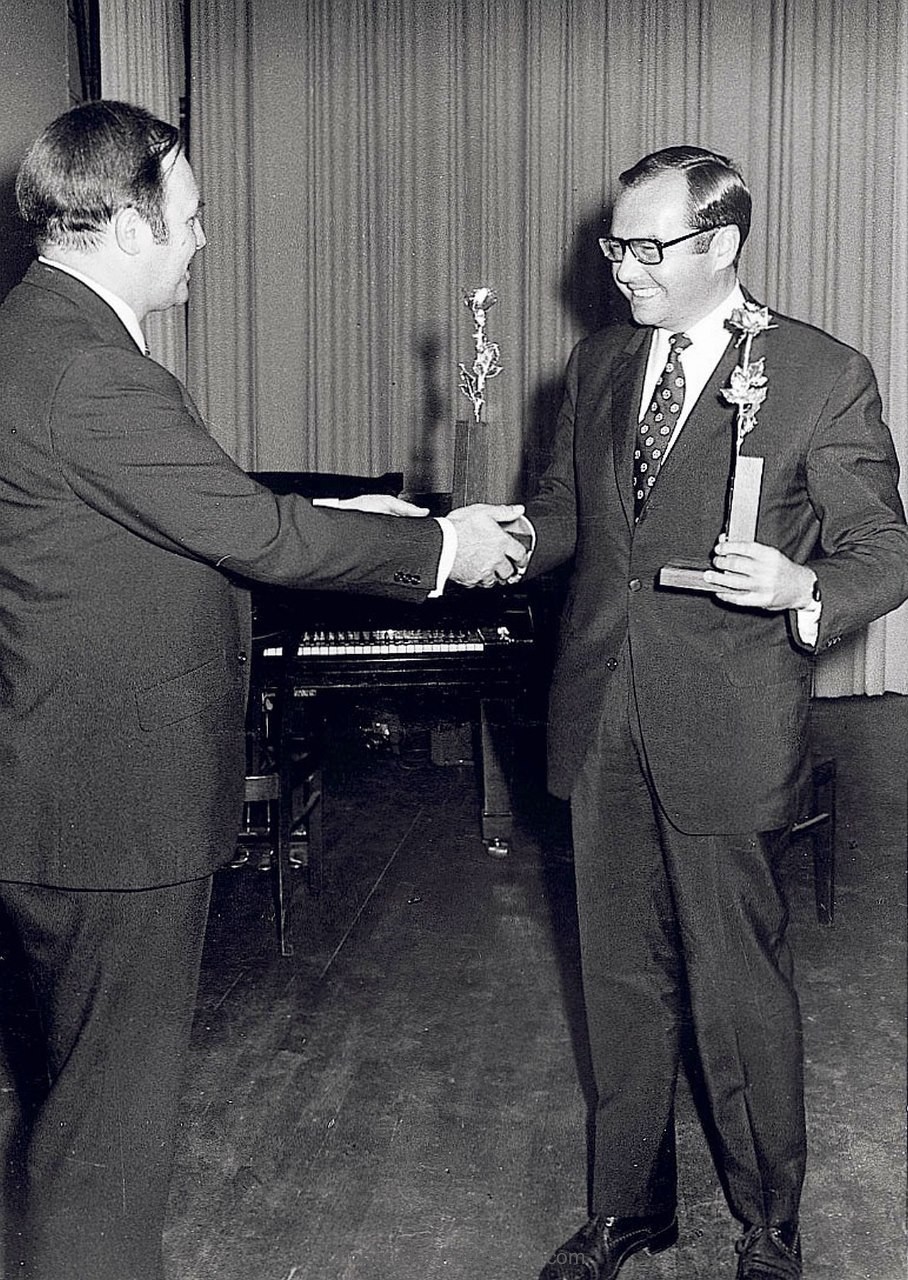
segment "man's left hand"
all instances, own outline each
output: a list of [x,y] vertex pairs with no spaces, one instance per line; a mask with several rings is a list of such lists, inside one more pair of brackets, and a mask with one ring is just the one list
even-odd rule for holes
[[331,506],[343,510],[355,510],[370,513],[395,516],[416,517],[423,517],[428,514],[429,508],[416,505],[398,497],[384,494],[365,494],[345,499],[314,499],[313,505]]
[[771,611],[807,608],[812,602],[814,575],[812,570],[791,560],[775,548],[755,542],[731,542],[721,539],[713,551],[714,568],[706,571],[703,578],[713,586],[715,596],[725,603],[741,607],[765,609]]

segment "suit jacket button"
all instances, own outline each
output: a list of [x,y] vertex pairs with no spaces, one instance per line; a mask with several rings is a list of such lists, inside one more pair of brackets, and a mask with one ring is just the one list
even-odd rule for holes
[[616,670],[619,665],[617,659],[611,658],[606,661],[606,668],[612,671]]
[[237,656],[237,659],[240,664],[246,663],[248,659],[248,654],[244,651],[240,651]]
[[634,578],[628,584],[628,589],[632,592],[637,592],[642,588],[642,583],[640,579]]

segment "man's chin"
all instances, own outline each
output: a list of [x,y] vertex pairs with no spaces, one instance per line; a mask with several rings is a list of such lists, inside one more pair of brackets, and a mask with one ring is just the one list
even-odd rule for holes
[[661,314],[659,310],[660,296],[655,294],[651,297],[637,297],[631,296],[628,300],[633,318],[639,325],[659,326],[661,319]]
[[165,312],[169,310],[186,304],[189,297],[189,291],[186,282],[183,282],[175,291],[173,295],[168,299],[162,300],[156,305],[149,309],[156,312]]

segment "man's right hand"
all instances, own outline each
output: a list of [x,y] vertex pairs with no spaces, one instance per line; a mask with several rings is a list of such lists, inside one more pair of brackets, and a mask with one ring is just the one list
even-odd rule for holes
[[503,529],[502,525],[518,519],[525,511],[521,504],[499,505],[478,503],[453,510],[447,517],[455,525],[458,541],[457,551],[450,575],[451,580],[465,586],[491,586],[508,581],[526,566],[528,555],[526,547]]

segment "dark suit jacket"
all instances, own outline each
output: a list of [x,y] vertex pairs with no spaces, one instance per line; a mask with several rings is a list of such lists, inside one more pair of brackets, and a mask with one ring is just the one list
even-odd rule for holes
[[442,536],[435,521],[400,519],[317,508],[295,494],[276,497],[242,472],[211,438],[179,382],[157,363],[142,356],[114,312],[94,292],[65,274],[36,262],[0,308],[0,813],[3,831],[0,878],[65,887],[131,888],[178,882],[207,874],[231,855],[240,814],[250,625],[249,595],[231,574],[289,586],[354,589],[420,601],[434,585]]
[[[618,325],[578,344],[570,360],[552,462],[526,512],[538,533],[529,573],[537,574],[574,556],[550,706],[550,786],[566,797],[598,725],[605,689],[627,642],[646,756],[660,800],[671,821],[688,834],[774,829],[793,820],[803,766],[812,664],[785,614],[725,607],[708,594],[658,589],[659,567],[674,560],[706,562],[724,525],[727,480],[733,450],[734,409],[719,396],[740,354],[731,343],[668,456],[638,525],[634,527],[631,484],[633,442],[651,331]],[[823,603],[818,650],[898,605],[908,594],[908,531],[897,489],[898,467],[871,368],[863,356],[810,326],[774,314],[775,327],[755,340],[752,359],[765,355],[769,392],[743,450],[766,458],[757,539],[816,570]]]

